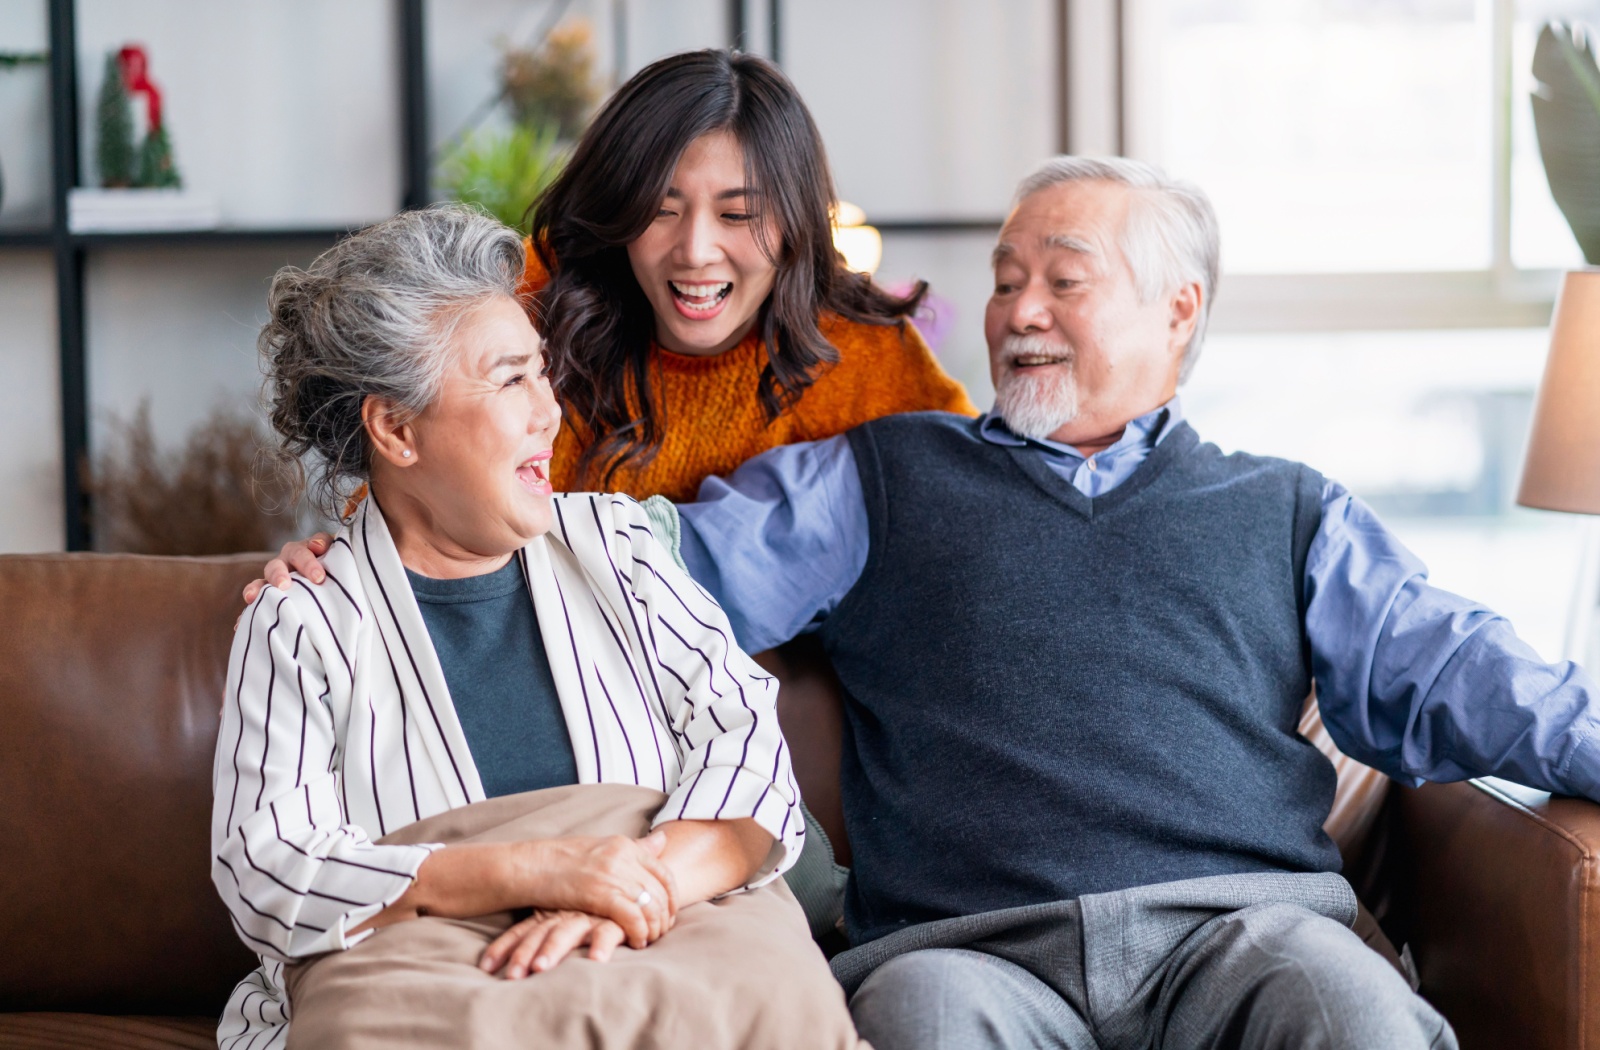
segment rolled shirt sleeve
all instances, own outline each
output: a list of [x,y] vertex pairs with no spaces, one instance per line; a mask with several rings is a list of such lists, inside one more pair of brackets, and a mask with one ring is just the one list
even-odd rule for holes
[[313,629],[289,593],[269,587],[255,600],[233,642],[214,767],[213,881],[244,941],[264,957],[286,961],[353,946],[373,931],[349,932],[406,893],[423,861],[438,845],[376,845],[361,827],[347,822],[340,792],[332,715],[326,701],[330,674],[346,675],[344,664],[322,659]]
[[1425,565],[1382,525],[1371,508],[1333,481],[1323,492],[1323,519],[1309,552],[1305,571],[1306,625],[1322,718],[1343,753],[1412,784],[1492,775],[1548,791],[1600,800],[1600,694],[1593,679],[1573,662],[1548,663],[1516,635],[1508,621],[1480,604],[1430,585]]
[[777,683],[739,647],[728,618],[715,600],[680,568],[649,526],[650,519],[638,504],[622,500],[636,518],[617,531],[620,555],[632,560],[632,596],[646,613],[646,633],[653,639],[655,684],[667,707],[682,766],[679,780],[653,821],[654,826],[672,820],[725,820],[751,818],[774,838],[773,850],[747,885],[749,889],[771,881],[797,861],[805,834],[798,789],[776,713]]

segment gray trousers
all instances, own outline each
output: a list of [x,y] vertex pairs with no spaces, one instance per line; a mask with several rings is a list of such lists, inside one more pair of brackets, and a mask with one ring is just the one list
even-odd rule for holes
[[860,1033],[878,1050],[977,1050],[988,1047],[1099,1050],[1265,1048],[1456,1048],[1454,1033],[1438,1012],[1411,991],[1403,977],[1348,929],[1356,915],[1355,895],[1339,875],[1270,873],[1187,880],[924,924],[842,953],[833,960]]

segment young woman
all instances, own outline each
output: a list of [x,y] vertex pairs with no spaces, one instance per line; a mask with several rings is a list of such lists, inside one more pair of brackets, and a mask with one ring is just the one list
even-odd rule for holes
[[533,207],[532,252],[524,289],[538,291],[539,323],[554,352],[556,388],[569,424],[556,451],[556,484],[571,489],[599,488],[687,501],[706,476],[729,473],[749,457],[777,445],[829,437],[884,414],[933,409],[974,413],[963,388],[942,371],[908,318],[922,300],[925,284],[900,299],[846,269],[831,239],[832,182],[818,130],[792,84],[773,65],[756,56],[708,50],[669,56],[642,70],[614,94],[589,127],[563,173]]

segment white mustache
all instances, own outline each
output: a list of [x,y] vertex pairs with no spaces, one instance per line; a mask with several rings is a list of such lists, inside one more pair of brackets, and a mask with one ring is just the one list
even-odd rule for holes
[[1039,335],[1013,335],[1007,337],[1002,344],[1000,356],[1002,365],[1011,366],[1018,358],[1038,356],[1062,359],[1063,363],[1071,364],[1075,362],[1075,353],[1070,345]]

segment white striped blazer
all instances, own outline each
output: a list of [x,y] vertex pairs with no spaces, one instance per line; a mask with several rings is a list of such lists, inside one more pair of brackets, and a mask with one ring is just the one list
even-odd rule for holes
[[[214,768],[213,879],[242,939],[263,958],[263,965],[236,988],[219,1026],[219,1045],[227,1050],[279,1047],[287,1038],[289,1010],[280,979],[284,962],[351,946],[369,934],[348,932],[402,895],[434,846],[378,846],[373,840],[414,821],[485,797],[436,655],[380,509],[368,498],[323,559],[328,579],[316,586],[296,575],[286,591],[267,587],[247,611],[234,639]],[[636,783],[668,793],[655,821],[752,817],[777,840],[752,887],[773,879],[799,856],[804,829],[796,786],[775,713],[776,683],[737,647],[724,613],[657,542],[643,508],[625,495],[555,495],[555,528],[517,553],[529,587],[582,783]]]

